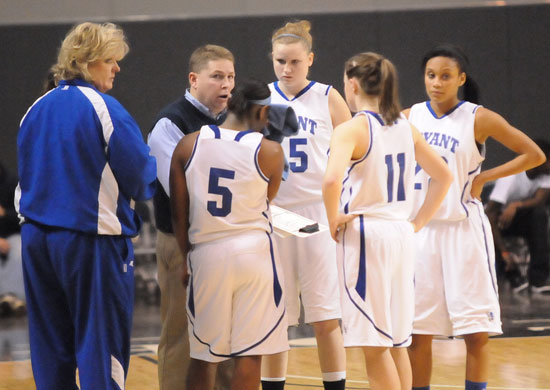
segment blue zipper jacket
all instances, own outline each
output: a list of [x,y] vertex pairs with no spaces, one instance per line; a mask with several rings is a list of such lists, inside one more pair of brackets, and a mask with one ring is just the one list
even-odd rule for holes
[[24,218],[41,224],[74,230],[92,234],[134,236],[139,232],[140,220],[133,208],[135,201],[150,199],[155,192],[156,161],[149,153],[149,147],[144,143],[139,127],[130,115],[114,97],[99,92],[93,85],[79,79],[60,82],[59,86],[39,98],[28,110],[21,122],[17,141],[18,149],[18,167],[21,193],[19,203],[19,212]]

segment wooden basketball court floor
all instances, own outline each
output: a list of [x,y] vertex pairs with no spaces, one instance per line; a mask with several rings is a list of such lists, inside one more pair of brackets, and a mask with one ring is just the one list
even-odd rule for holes
[[[550,336],[536,337],[499,338],[491,341],[491,365],[488,389],[511,390],[550,390]],[[435,340],[434,345],[434,367],[432,385],[432,390],[464,389],[464,368],[465,350],[463,340]],[[289,357],[289,367],[286,388],[291,390],[306,389],[322,389],[322,384],[316,351],[313,339],[299,339],[294,341]],[[138,349],[134,348],[127,383],[127,390],[158,390],[156,344],[142,344]],[[35,389],[29,360],[0,362],[0,390],[28,390]],[[368,379],[365,373],[363,358],[360,350],[350,348],[347,352],[348,365],[347,372],[347,389],[369,389]]]
[[[550,295],[536,296],[526,294],[511,294],[505,290],[500,293],[504,336],[490,340],[491,350],[489,390],[550,390]],[[158,390],[156,349],[160,332],[158,306],[153,304],[136,302],[130,369],[127,380],[126,390]],[[28,351],[28,338],[26,334],[26,318],[6,321],[0,318],[0,390],[35,390]],[[286,388],[290,390],[307,389],[322,389],[321,375],[311,328],[307,326],[300,326],[289,331],[292,347],[289,357],[289,364]],[[464,389],[465,349],[463,340],[440,339],[434,341],[434,365],[431,389],[436,390]],[[362,353],[357,349],[348,349],[347,354],[347,389],[369,389]]]

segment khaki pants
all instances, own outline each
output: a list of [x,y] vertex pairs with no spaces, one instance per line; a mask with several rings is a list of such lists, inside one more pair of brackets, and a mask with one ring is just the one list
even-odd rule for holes
[[[183,259],[174,235],[158,231],[156,249],[158,276],[158,281],[161,292],[161,305],[160,309],[162,328],[158,349],[158,366],[159,386],[160,390],[185,390],[186,377],[190,360],[189,349],[188,326],[186,310],[186,291],[181,282],[181,266]],[[229,389],[233,367],[232,359],[219,364],[215,389],[220,390]]]

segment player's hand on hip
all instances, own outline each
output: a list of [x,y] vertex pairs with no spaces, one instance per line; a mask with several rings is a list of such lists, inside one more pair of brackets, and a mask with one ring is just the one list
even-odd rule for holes
[[339,242],[338,237],[338,236],[347,223],[354,219],[357,215],[351,214],[343,214],[339,213],[333,221],[329,221],[329,227],[332,238],[337,242]]
[[470,193],[472,197],[476,199],[481,200],[481,194],[485,183],[481,177],[481,173],[473,179]]

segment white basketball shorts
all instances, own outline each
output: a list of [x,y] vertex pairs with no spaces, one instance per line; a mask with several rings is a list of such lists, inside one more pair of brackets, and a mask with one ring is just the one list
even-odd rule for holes
[[432,221],[417,234],[417,252],[415,268],[415,317],[413,333],[420,334],[454,336],[484,332],[494,335],[502,333],[496,276],[493,238],[489,222],[483,211],[483,205],[478,201],[472,201],[467,204],[469,217],[460,221]]
[[188,298],[187,309],[189,326],[190,354],[192,358],[212,362],[217,362],[240,356],[272,354],[288,350],[287,324],[284,300],[282,274],[270,235],[261,231],[251,231],[211,242],[196,245],[188,256],[189,269],[191,273],[190,283],[187,290]]
[[[338,273],[336,263],[336,245],[328,230],[306,238],[300,238],[293,236],[283,238],[276,236],[276,241],[284,274],[286,301],[288,316],[288,325],[298,325],[300,313],[300,297],[304,308],[304,321],[308,323],[341,318],[340,302],[338,284]],[[315,204],[298,208],[289,208],[289,210],[322,224],[328,225],[325,209],[322,203]]]
[[364,346],[387,347],[408,347],[411,342],[412,324],[414,316],[414,229],[409,221],[394,221],[368,217],[360,215],[347,224],[340,236],[338,247],[338,262],[340,277],[340,292],[342,303],[342,324],[345,347]]

